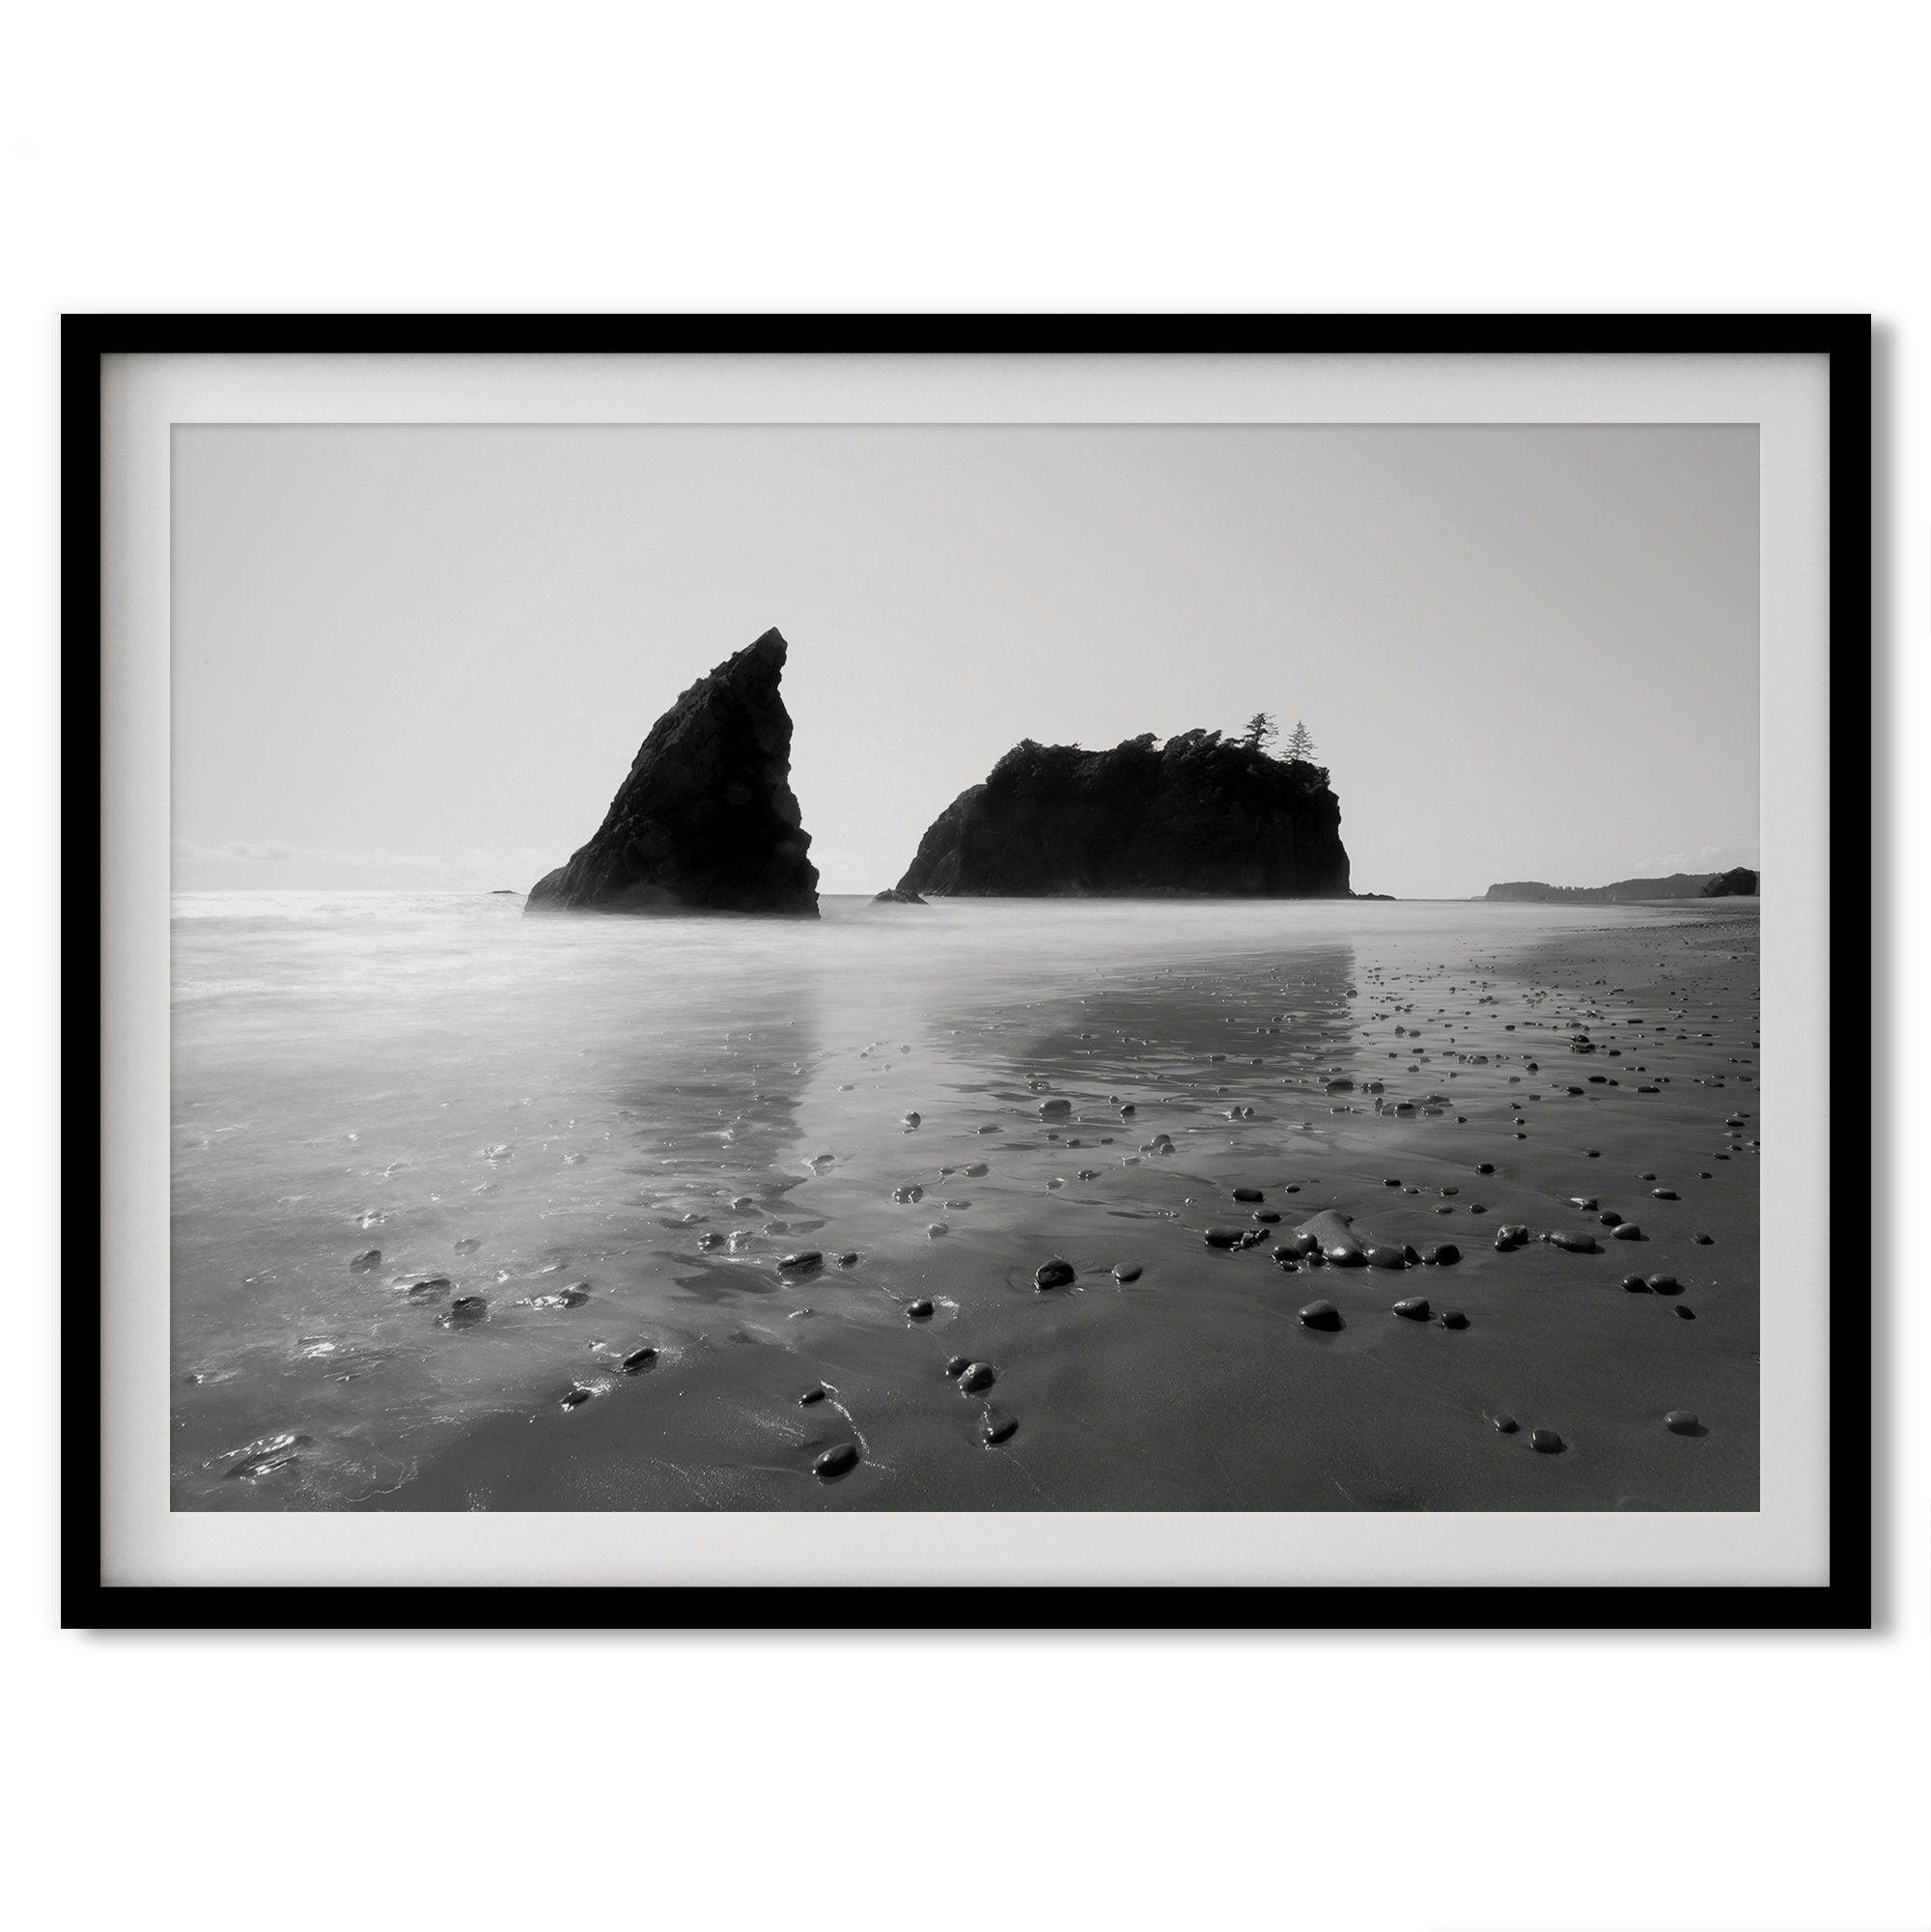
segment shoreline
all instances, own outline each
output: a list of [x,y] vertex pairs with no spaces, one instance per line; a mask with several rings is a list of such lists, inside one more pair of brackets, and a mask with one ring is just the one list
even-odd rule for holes
[[[1723,1121],[1741,1107],[1755,1122],[1755,909],[1732,900],[1587,909],[1615,915],[1501,945],[1354,938],[1223,956],[1134,961],[1039,991],[949,998],[924,1015],[924,1038],[799,1059],[784,1114],[705,1191],[701,1161],[616,1246],[569,1258],[591,1277],[589,1307],[548,1318],[581,1366],[546,1393],[395,1454],[349,1499],[271,1479],[220,1485],[217,1506],[426,1509],[1754,1509],[1757,1498],[1755,1158]],[[1415,1249],[1451,1239],[1463,1259],[1447,1267],[1284,1273],[1268,1259],[1275,1234],[1321,1208]],[[1604,1234],[1574,1195],[1641,1219],[1646,1240],[1573,1254],[1542,1243],[1497,1254],[1495,1227]],[[1392,1302],[1417,1294],[1469,1319],[1459,1331],[1393,1317]],[[1208,1246],[1206,1230],[1255,1215],[1267,1244],[1236,1252]],[[958,1354],[992,1364],[992,1389],[963,1396],[944,1367]],[[849,1442],[857,1466],[829,1484],[811,1473],[819,1454]],[[1057,1254],[1076,1270],[1065,1290],[1041,1294],[1031,1271]],[[1297,1310],[1317,1296],[1338,1307],[1339,1330],[1310,1331]],[[1624,1293],[1629,1256],[1681,1294]],[[800,1280],[775,1264],[807,1242],[828,1261]],[[638,1345],[657,1349],[646,1371],[624,1375],[618,1358]],[[1704,1434],[1679,1437],[1660,1417],[1686,1408]],[[1601,1053],[1571,1055],[1572,1026],[1589,1027]],[[982,1440],[993,1412],[1018,1428],[991,1448]],[[1527,1450],[1534,1428],[1558,1432],[1560,1451]],[[741,1185],[758,1211],[733,1217],[724,1197]],[[1058,1125],[1037,1111],[1046,1097],[1069,1103]],[[492,1294],[492,1325],[520,1318]]]

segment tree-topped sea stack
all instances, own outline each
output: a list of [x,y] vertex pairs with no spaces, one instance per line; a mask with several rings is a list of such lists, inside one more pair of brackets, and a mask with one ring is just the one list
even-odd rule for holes
[[788,779],[793,725],[778,689],[788,646],[774,628],[686,689],[650,731],[597,833],[570,860],[532,887],[525,910],[641,913],[686,910],[818,916],[817,872],[807,856],[810,841]]
[[1152,733],[1100,752],[1023,742],[1001,759],[985,781],[962,794],[930,826],[899,886],[906,891],[961,896],[1110,896],[1349,897],[1350,863],[1339,834],[1340,810],[1326,770],[1306,761],[1273,759],[1258,744],[1222,740],[1217,732],[1193,731],[1160,744]]

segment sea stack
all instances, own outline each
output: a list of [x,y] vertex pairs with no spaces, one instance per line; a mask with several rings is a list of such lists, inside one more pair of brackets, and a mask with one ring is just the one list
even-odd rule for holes
[[596,834],[563,865],[538,882],[527,896],[526,912],[567,910],[628,913],[705,911],[818,916],[817,874],[788,774],[793,725],[778,689],[788,644],[774,628],[688,687],[650,731]]
[[1254,745],[1195,730],[1160,743],[1151,733],[1103,752],[1023,742],[1001,759],[985,781],[962,794],[930,826],[899,885],[900,891],[965,896],[1106,896],[1349,897],[1351,865],[1339,833],[1340,810],[1326,770],[1302,760],[1279,760]]

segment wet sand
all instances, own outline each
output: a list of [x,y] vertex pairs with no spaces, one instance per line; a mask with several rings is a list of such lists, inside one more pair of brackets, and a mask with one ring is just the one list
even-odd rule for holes
[[[714,1179],[649,1190],[649,1233],[544,1263],[552,1286],[587,1275],[585,1302],[530,1310],[578,1364],[492,1416],[417,1442],[362,1493],[324,1505],[394,1509],[1751,1510],[1758,1504],[1757,919],[1754,902],[1632,909],[1622,921],[1426,959],[1412,945],[1378,949],[1369,914],[1352,944],[1089,973],[1085,990],[1034,999],[953,1000],[893,1037],[792,1060],[778,1032],[758,1044],[770,1068],[796,1076],[782,1095],[717,1088]],[[1448,1242],[1461,1259],[1394,1269],[1277,1262],[1298,1224],[1329,1209],[1377,1245],[1422,1253]],[[512,1346],[504,1325],[542,1281],[489,1288],[483,1324],[438,1330],[437,1347]],[[269,1477],[223,1486],[217,1507],[320,1506]],[[610,1289],[622,1274],[655,1279],[648,1306]],[[1340,1326],[1308,1327],[1301,1309],[1329,1302]],[[1073,1278],[1042,1290],[1036,1272],[1059,1258]],[[1612,1217],[1639,1224],[1641,1240],[1616,1239]],[[1422,1296],[1426,1319],[1392,1312]]]

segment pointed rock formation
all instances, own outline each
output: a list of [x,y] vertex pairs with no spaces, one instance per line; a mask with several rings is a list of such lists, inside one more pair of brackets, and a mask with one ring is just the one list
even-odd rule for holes
[[698,910],[818,916],[817,876],[788,776],[793,725],[778,689],[788,645],[774,628],[686,689],[648,735],[599,830],[566,864],[543,878],[529,892],[525,912],[572,910],[622,913]]
[[985,782],[963,793],[929,827],[898,889],[938,895],[1349,897],[1351,866],[1339,834],[1340,811],[1326,770],[1303,762],[1276,760],[1256,747],[1195,730],[1159,744],[1151,734],[1100,752],[1023,742],[1000,760]]

